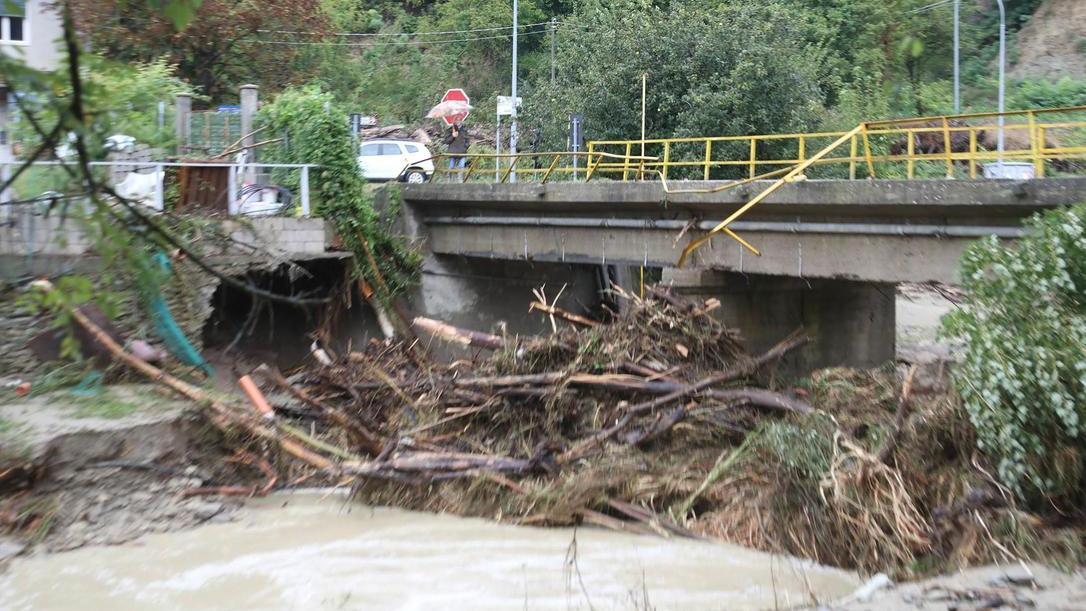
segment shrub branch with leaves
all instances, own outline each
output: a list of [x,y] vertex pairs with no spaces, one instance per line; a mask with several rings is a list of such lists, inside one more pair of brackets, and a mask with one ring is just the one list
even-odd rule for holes
[[1000,478],[1028,504],[1039,507],[1050,502],[1064,507],[1086,500],[1086,454],[1082,436],[1086,430],[1086,204],[1042,214],[1029,222],[1030,234],[1009,248],[993,237],[973,245],[964,255],[962,275],[968,301],[944,320],[944,332],[965,342],[964,360],[955,374],[956,384],[977,431],[980,448],[997,460]]
[[355,140],[350,132],[347,113],[336,104],[332,95],[315,87],[287,89],[260,111],[260,119],[270,132],[284,137],[286,144],[277,151],[267,151],[265,158],[272,157],[277,161],[318,164],[311,181],[316,213],[330,222],[346,247],[354,254],[358,268],[374,288],[380,290],[387,285],[389,291],[381,297],[386,300],[400,293],[416,281],[421,260],[419,254],[409,248],[404,240],[394,234],[395,210],[376,213],[357,162]]

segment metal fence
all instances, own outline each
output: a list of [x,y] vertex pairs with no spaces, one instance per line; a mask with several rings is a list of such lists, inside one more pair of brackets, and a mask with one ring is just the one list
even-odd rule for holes
[[[91,162],[91,170],[103,172],[101,178],[119,195],[158,211],[192,209],[203,209],[234,215],[257,216],[288,215],[306,217],[311,216],[310,179],[311,169],[318,167],[314,164],[203,162],[175,162],[155,161],[135,164],[131,161],[114,162]],[[0,197],[0,217],[17,202],[45,201],[59,196],[68,191],[69,178],[64,166],[74,167],[74,162],[56,161],[39,161],[33,163],[14,185]],[[24,162],[0,162],[0,175],[11,173]],[[121,176],[113,171],[118,168],[128,171]]]

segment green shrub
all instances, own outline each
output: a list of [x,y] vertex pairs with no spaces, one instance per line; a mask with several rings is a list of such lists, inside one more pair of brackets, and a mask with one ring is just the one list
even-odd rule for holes
[[1050,501],[1060,505],[1077,503],[1086,498],[1083,434],[1086,429],[1086,204],[1044,213],[1027,223],[1031,233],[1012,247],[1000,244],[993,236],[968,248],[963,260],[962,281],[968,295],[961,308],[948,316],[943,324],[946,334],[965,341],[964,360],[955,373],[956,384],[976,429],[980,448],[997,461],[999,477],[1029,504],[1040,507]]
[[[271,103],[261,109],[259,118],[272,134],[284,137],[285,145],[278,150],[267,149],[263,152],[266,160],[318,164],[311,177],[315,213],[331,223],[347,248],[354,254],[357,266],[374,287],[380,290],[382,283],[374,277],[378,270],[391,294],[381,296],[387,299],[402,291],[416,280],[420,261],[419,255],[407,247],[404,240],[393,234],[391,214],[382,217],[375,211],[357,162],[356,141],[350,132],[348,115],[336,102],[332,95],[315,87],[287,89]],[[375,271],[366,252],[367,244],[377,265]]]

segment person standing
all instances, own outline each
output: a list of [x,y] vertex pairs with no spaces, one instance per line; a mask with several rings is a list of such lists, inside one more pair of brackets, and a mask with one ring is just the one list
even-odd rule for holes
[[470,144],[469,138],[463,125],[458,122],[453,125],[446,139],[447,151],[450,156],[449,161],[449,170],[457,169],[461,171],[460,176],[463,180],[463,175],[462,171],[466,166],[466,157]]

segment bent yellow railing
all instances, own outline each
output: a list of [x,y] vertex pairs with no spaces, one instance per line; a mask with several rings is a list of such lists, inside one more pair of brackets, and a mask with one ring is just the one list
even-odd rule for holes
[[[1065,165],[1072,160],[1086,159],[1086,106],[922,117],[867,122],[868,132],[852,137],[847,149],[842,146],[817,162],[818,167],[848,166],[832,177],[853,179],[891,173],[898,167],[897,176],[914,179],[920,167],[933,177],[932,168],[939,167],[942,174],[951,178],[967,171],[969,177],[977,178],[981,164],[1001,160],[1033,163],[1036,177],[1044,177],[1053,164]],[[701,179],[753,177],[770,168],[792,167],[809,160],[808,151],[819,150],[847,132],[825,132],[630,140],[597,140],[588,143],[588,152],[604,152],[621,155],[626,151],[643,149],[658,160],[644,163],[644,169],[658,171],[664,179]],[[630,175],[628,167],[620,162],[605,162],[596,170],[600,175],[618,180],[645,179],[645,174]],[[1008,144],[1001,156],[994,145],[1000,117],[1003,121]],[[1051,121],[1057,115],[1068,115]]]

